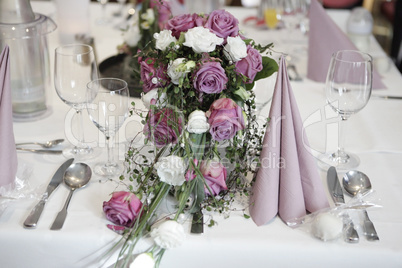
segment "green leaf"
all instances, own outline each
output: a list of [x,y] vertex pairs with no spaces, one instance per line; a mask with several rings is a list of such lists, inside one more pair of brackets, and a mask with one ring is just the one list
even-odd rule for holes
[[265,56],[262,57],[263,70],[256,74],[254,81],[265,78],[270,76],[274,73],[278,71],[278,66],[277,62],[273,59]]

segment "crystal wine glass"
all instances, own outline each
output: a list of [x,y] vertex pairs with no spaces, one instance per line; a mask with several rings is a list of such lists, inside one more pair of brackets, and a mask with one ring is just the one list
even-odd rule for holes
[[120,174],[123,170],[123,166],[114,160],[113,145],[111,141],[128,116],[129,112],[129,92],[127,84],[124,80],[113,78],[100,78],[88,83],[87,88],[87,109],[90,118],[95,125],[105,135],[108,151],[107,149],[108,161],[96,164],[94,168],[94,172],[99,175],[108,177]]
[[319,157],[322,162],[326,165],[335,166],[341,170],[349,170],[355,168],[359,165],[360,161],[358,157],[344,150],[344,135],[343,131],[344,127],[342,126],[351,115],[356,113],[365,107],[371,95],[372,87],[372,57],[368,54],[359,51],[349,50],[342,50],[333,54],[331,59],[327,76],[326,85],[325,89],[327,102],[333,110],[337,112],[340,117],[340,123],[338,129],[338,147],[337,151],[330,154],[324,154]]
[[79,159],[87,159],[95,156],[95,150],[85,143],[83,128],[83,120],[82,111],[86,106],[86,84],[90,81],[98,78],[98,71],[93,48],[90,46],[82,44],[74,44],[58,47],[55,51],[54,78],[54,83],[56,91],[61,100],[70,106],[75,109],[79,122],[78,120],[77,136],[78,144],[73,147],[69,147],[63,150],[63,154],[67,157],[73,157]]

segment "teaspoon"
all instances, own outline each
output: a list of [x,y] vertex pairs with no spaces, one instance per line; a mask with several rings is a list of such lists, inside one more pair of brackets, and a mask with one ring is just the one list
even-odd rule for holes
[[[346,192],[353,196],[360,192],[363,193],[371,189],[371,183],[367,175],[359,171],[354,171],[354,170],[346,173],[343,178],[342,183],[343,181],[343,187],[345,188]],[[364,222],[363,224],[365,233],[367,240],[372,241],[379,240],[377,233],[373,224],[371,220],[369,219],[367,211],[365,209],[363,210],[364,216]]]
[[76,189],[83,187],[88,183],[92,175],[92,171],[88,165],[84,163],[75,163],[66,170],[64,174],[64,183],[70,188],[70,192],[68,196],[64,206],[60,212],[59,212],[50,229],[53,230],[59,230],[62,228],[67,215],[67,211],[72,195]]

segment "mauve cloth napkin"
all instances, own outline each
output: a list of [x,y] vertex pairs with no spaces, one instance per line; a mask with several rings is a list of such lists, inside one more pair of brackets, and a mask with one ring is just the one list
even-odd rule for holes
[[[310,7],[309,18],[310,22],[308,54],[308,63],[307,78],[319,82],[325,82],[330,61],[332,54],[340,50],[358,50],[357,48],[350,40],[347,36],[328,15],[320,3],[316,0],[312,0]],[[381,78],[377,71],[374,68],[373,73],[373,89],[386,89],[385,85],[382,83]]]
[[312,212],[329,206],[323,184],[319,175],[316,162],[309,150],[309,145],[298,108],[290,85],[284,57],[281,57],[272,103],[269,116],[270,120],[263,142],[263,148],[260,157],[261,164],[252,191],[250,202],[250,214],[255,223],[259,226],[267,223],[278,214],[281,219],[286,222],[292,219],[306,215],[306,210]]
[[0,187],[13,187],[14,182],[17,169],[17,156],[13,131],[12,110],[10,78],[9,55],[9,48],[7,45],[3,50],[0,56]]

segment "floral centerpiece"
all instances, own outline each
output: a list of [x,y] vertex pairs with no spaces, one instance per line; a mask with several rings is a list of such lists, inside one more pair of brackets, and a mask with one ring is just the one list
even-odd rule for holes
[[[268,77],[279,69],[277,63],[267,55],[272,44],[261,46],[240,34],[238,20],[225,10],[217,10],[207,14],[190,14],[180,15],[167,21],[164,29],[154,34],[152,44],[153,49],[143,49],[138,55],[141,68],[141,77],[144,93],[142,98],[147,110],[140,110],[134,107],[132,111],[143,117],[145,142],[140,147],[131,145],[126,156],[127,175],[121,176],[121,180],[130,181],[128,191],[114,192],[111,200],[104,203],[104,210],[108,219],[118,226],[110,226],[115,230],[122,230],[124,243],[119,258],[125,256],[123,267],[127,267],[132,260],[135,246],[143,236],[151,236],[154,244],[147,253],[141,254],[134,259],[133,265],[143,261],[158,266],[165,251],[180,244],[184,238],[183,218],[194,213],[206,212],[229,213],[235,198],[240,195],[247,197],[251,182],[247,178],[247,174],[254,171],[249,162],[258,161],[264,127],[258,126],[255,113],[255,96],[252,89],[256,80]],[[168,197],[174,197],[175,211],[173,215],[158,215],[158,207]],[[212,218],[208,226],[215,225]]]

